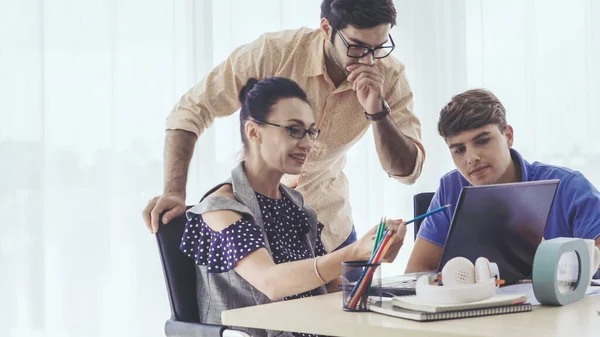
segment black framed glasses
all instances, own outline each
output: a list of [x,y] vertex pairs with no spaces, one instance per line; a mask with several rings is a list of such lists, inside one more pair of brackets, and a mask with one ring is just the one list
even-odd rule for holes
[[337,32],[347,49],[347,56],[353,58],[362,58],[368,55],[368,54],[372,54],[374,59],[381,59],[387,57],[395,49],[395,44],[390,33],[389,39],[392,44],[391,46],[381,46],[373,48],[361,45],[354,45],[349,43],[339,30]]
[[290,136],[294,138],[301,139],[308,133],[310,139],[315,140],[320,133],[320,130],[316,128],[312,128],[308,129],[298,126],[289,126],[272,123],[255,119],[251,119],[251,120],[260,124],[269,125],[279,127],[287,130]]

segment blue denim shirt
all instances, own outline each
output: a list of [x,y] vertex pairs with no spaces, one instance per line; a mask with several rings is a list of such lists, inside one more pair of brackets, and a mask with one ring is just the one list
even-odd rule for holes
[[[520,162],[522,170],[522,181],[535,181],[553,179],[559,179],[560,181],[556,196],[547,221],[544,236],[546,240],[558,237],[574,237],[588,239],[595,239],[600,236],[600,192],[579,172],[561,167],[549,165],[538,162],[528,163],[516,150],[511,149],[512,158]],[[453,205],[448,209],[427,217],[422,223],[418,235],[423,239],[440,246],[444,246],[452,218],[462,187],[470,185],[468,181],[462,176],[458,170],[454,170],[441,177],[440,185],[433,198],[429,210],[435,209],[447,204]]]

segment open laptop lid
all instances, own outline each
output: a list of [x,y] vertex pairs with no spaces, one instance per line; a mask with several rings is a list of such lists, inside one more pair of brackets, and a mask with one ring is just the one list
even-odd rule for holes
[[454,213],[438,269],[439,273],[446,262],[455,257],[462,256],[473,262],[481,255],[498,264],[500,276],[508,285],[530,277],[536,249],[542,240],[548,216],[558,188],[559,179],[551,180],[464,187],[461,192]]

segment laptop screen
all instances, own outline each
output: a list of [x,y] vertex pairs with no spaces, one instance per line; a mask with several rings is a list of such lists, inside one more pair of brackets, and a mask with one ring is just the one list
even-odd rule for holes
[[500,276],[509,285],[531,276],[533,261],[536,250],[542,239],[547,219],[559,184],[559,180],[540,181],[478,186],[469,186],[462,189],[453,217],[440,263],[438,267],[438,273],[442,269],[446,262],[455,257],[461,256],[465,257],[474,263],[477,258],[482,256],[498,264]]

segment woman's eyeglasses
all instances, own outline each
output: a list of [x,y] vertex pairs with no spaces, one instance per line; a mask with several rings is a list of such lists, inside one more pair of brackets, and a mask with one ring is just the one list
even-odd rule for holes
[[315,140],[320,133],[320,130],[316,128],[305,129],[305,128],[298,126],[289,126],[281,125],[264,121],[253,119],[251,120],[260,124],[269,125],[278,127],[286,129],[291,137],[301,139],[308,133],[310,139]]

